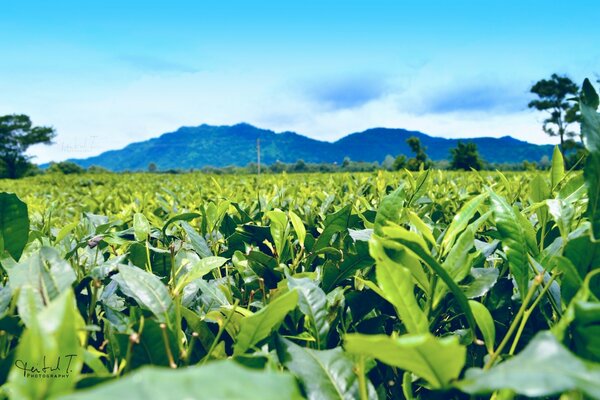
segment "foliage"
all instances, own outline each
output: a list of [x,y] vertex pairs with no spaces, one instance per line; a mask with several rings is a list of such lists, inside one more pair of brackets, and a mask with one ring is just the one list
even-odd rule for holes
[[39,126],[34,127],[30,119],[27,115],[20,115],[15,114],[11,115],[0,116],[0,177],[7,177],[13,179],[25,175],[30,167],[29,157],[24,154],[30,146],[36,144],[50,144],[55,135],[54,129],[49,127]]
[[469,169],[480,170],[483,168],[483,162],[480,158],[476,144],[472,142],[464,143],[459,141],[456,148],[450,150],[452,158],[450,165],[451,168],[456,170],[460,169],[465,170],[471,170]]
[[[520,173],[441,171],[437,170],[360,173],[241,176],[192,174],[119,174],[41,175],[20,180],[0,180],[1,198],[0,239],[3,244],[0,295],[0,380],[4,394],[16,398],[165,398],[317,398],[332,399],[419,398],[465,398],[469,395],[581,396],[598,397],[600,299],[600,197],[598,193],[600,120],[589,89],[581,105],[585,142],[590,153],[583,173],[565,170],[561,151],[555,151],[549,171]],[[26,375],[44,367],[44,355],[58,367],[61,377],[30,378]],[[73,355],[68,372],[65,355]]]
[[577,136],[577,133],[569,129],[569,125],[578,121],[579,117],[578,112],[579,108],[577,104],[568,100],[573,97],[577,96],[579,91],[579,86],[568,77],[556,74],[552,74],[551,79],[543,79],[535,83],[530,89],[531,93],[539,97],[529,102],[528,106],[537,110],[549,113],[543,124],[543,131],[550,136],[558,136],[560,139],[561,152],[565,153],[567,141]]
[[[50,163],[48,170],[49,173],[58,173],[67,175],[70,174],[82,174],[85,170],[81,167],[73,162],[67,161],[61,161],[63,162]],[[96,172],[93,168],[91,172]]]

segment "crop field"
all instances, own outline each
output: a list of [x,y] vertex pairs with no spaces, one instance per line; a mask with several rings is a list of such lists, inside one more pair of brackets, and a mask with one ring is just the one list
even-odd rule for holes
[[556,149],[550,171],[522,173],[436,171],[354,174],[285,174],[260,176],[132,174],[45,175],[0,183],[0,244],[2,284],[0,291],[0,378],[3,396],[18,399],[190,398],[215,399],[409,399],[529,396],[533,397],[600,398],[600,198],[600,115],[583,107],[588,156],[584,172],[565,171],[562,155]]

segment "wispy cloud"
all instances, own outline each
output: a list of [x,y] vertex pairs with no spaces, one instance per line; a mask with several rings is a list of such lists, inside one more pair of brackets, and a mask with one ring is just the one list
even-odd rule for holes
[[343,77],[323,78],[307,84],[304,90],[309,100],[320,104],[330,109],[337,110],[350,109],[362,106],[372,101],[380,98],[386,95],[390,89],[389,84],[384,76],[373,74],[361,74]]
[[521,111],[525,109],[530,96],[521,86],[505,84],[481,83],[467,83],[465,84],[454,84],[450,86],[435,89],[422,94],[421,104],[423,105],[420,111],[426,113],[439,114],[457,112],[487,112],[508,113]]
[[191,73],[198,72],[198,69],[191,66],[161,58],[148,55],[134,54],[126,54],[118,57],[118,60],[136,69],[154,72],[170,72]]

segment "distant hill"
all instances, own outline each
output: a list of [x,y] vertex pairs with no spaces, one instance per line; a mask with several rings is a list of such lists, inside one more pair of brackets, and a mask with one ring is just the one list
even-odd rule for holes
[[[164,134],[157,138],[131,144],[120,150],[111,150],[90,158],[70,160],[85,168],[94,165],[116,171],[131,170],[146,170],[149,163],[154,162],[160,170],[199,168],[206,166],[221,167],[231,165],[242,166],[256,161],[256,140],[260,137],[262,163],[271,164],[278,160],[287,163],[291,163],[301,159],[307,162],[342,162],[346,156],[354,161],[381,162],[388,154],[394,156],[401,154],[412,156],[406,141],[410,136],[417,136],[426,148],[430,159],[437,160],[450,159],[450,149],[456,147],[458,139],[448,139],[430,136],[420,132],[401,129],[375,128],[348,135],[334,142],[319,141],[291,132],[277,133],[244,123],[231,126],[212,126],[204,124],[197,127],[183,127],[174,132]],[[476,143],[483,158],[488,162],[509,163],[519,163],[525,160],[538,162],[544,155],[551,157],[552,145],[536,145],[506,136],[501,138],[489,138],[485,137],[459,140]]]

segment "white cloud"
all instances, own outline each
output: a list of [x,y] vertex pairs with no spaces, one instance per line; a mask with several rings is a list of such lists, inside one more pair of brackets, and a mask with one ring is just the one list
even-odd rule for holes
[[550,139],[541,132],[540,116],[525,109],[510,108],[497,115],[493,110],[498,106],[495,98],[485,100],[493,106],[490,112],[483,107],[449,107],[435,113],[425,107],[431,96],[444,91],[451,93],[449,97],[456,96],[461,86],[469,88],[474,87],[468,79],[457,83],[447,77],[434,77],[424,69],[416,75],[394,82],[394,90],[385,90],[378,86],[377,96],[369,96],[368,101],[355,104],[350,108],[336,108],[312,98],[294,82],[306,81],[304,77],[275,76],[253,71],[243,72],[241,68],[236,70],[205,71],[176,74],[146,74],[128,83],[87,90],[85,85],[59,90],[47,87],[28,97],[23,96],[13,100],[10,108],[0,103],[0,113],[15,112],[29,113],[37,124],[53,125],[59,133],[54,146],[34,146],[30,152],[40,162],[93,156],[107,150],[118,149],[132,142],[146,140],[177,129],[181,126],[195,126],[204,123],[219,125],[245,122],[277,131],[291,130],[321,140],[335,140],[346,134],[374,127],[395,127],[421,131],[435,136],[454,137],[492,136],[497,137],[508,135],[535,143],[549,143]]

